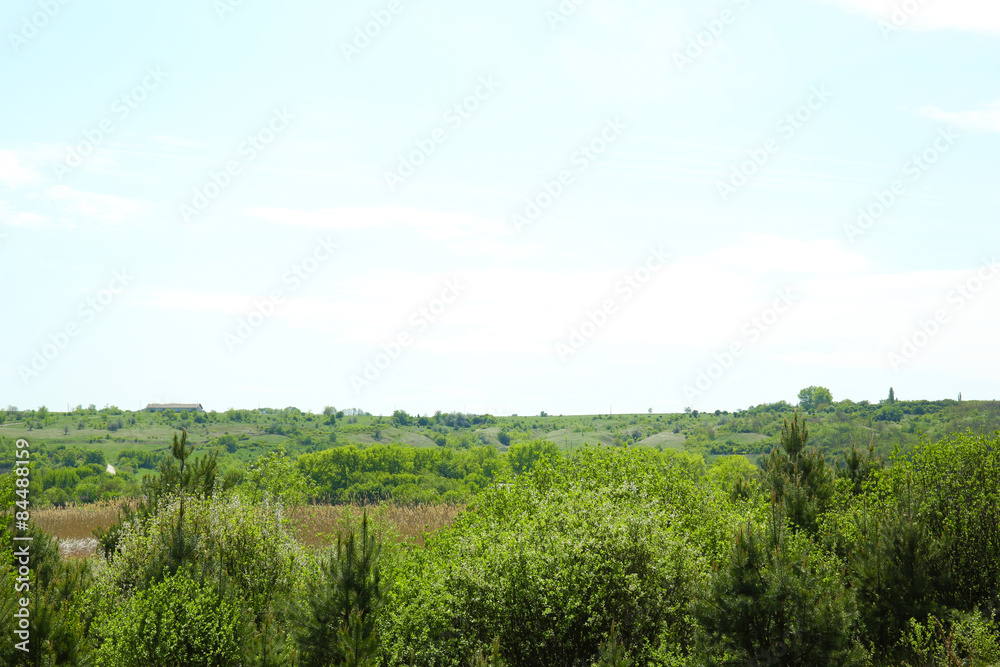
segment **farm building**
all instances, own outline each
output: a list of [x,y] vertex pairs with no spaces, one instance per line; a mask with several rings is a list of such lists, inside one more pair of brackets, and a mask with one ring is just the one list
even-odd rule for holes
[[201,404],[183,404],[173,403],[161,404],[151,403],[146,406],[145,410],[149,412],[162,412],[169,409],[178,412],[184,411],[195,412],[205,412]]

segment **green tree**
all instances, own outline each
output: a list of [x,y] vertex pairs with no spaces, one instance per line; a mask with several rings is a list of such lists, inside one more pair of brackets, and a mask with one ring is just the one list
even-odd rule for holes
[[94,534],[107,558],[111,558],[116,549],[120,538],[122,525],[136,519],[143,521],[147,520],[173,499],[180,498],[180,516],[178,522],[178,532],[174,541],[174,548],[179,550],[175,555],[180,559],[180,553],[190,548],[186,543],[180,527],[183,523],[184,505],[186,497],[207,499],[215,492],[218,484],[219,491],[230,488],[237,483],[237,476],[229,476],[220,480],[217,459],[218,453],[213,451],[195,462],[188,462],[195,447],[187,444],[187,430],[184,429],[179,439],[175,432],[170,457],[160,463],[159,475],[144,477],[142,486],[143,498],[134,511],[127,505],[122,505],[118,523],[105,530],[100,528],[94,530]]
[[522,474],[531,470],[538,461],[547,458],[559,458],[559,450],[556,444],[546,440],[532,440],[511,445],[507,453],[508,461],[512,471],[516,474]]
[[[88,645],[85,638],[85,629],[76,606],[78,596],[89,584],[91,573],[90,563],[86,560],[64,561],[60,558],[58,542],[33,524],[29,524],[29,529],[21,535],[32,538],[29,544],[31,572],[28,591],[17,591],[16,585],[25,583],[16,570],[18,561],[7,556],[0,564],[0,629],[5,639],[0,644],[0,664],[12,666],[61,665],[88,664]],[[30,627],[25,652],[14,646],[24,638],[15,635],[15,629],[22,629],[14,615],[15,609],[21,608],[20,598],[27,598]],[[0,552],[10,554],[12,550],[12,535],[0,535]],[[20,548],[27,542],[18,542]]]
[[881,406],[875,415],[875,420],[877,421],[900,422],[904,416],[900,406],[887,404],[882,406]]
[[760,469],[748,461],[746,457],[738,455],[719,457],[707,473],[708,480],[719,488],[732,502],[747,501],[759,496],[759,477]]
[[693,647],[693,628],[688,611],[703,554],[721,554],[733,516],[726,501],[693,481],[689,471],[649,449],[583,448],[557,465],[545,458],[509,485],[489,487],[478,494],[474,511],[463,514],[452,528],[427,539],[426,547],[408,554],[389,596],[385,645],[391,665],[463,665],[470,655],[499,639],[503,660],[512,667],[592,665],[614,624],[621,651],[611,651],[618,662],[626,654],[636,665],[673,664]]
[[910,465],[897,464],[891,469],[898,488],[905,488],[906,475],[911,474],[921,496],[920,512],[921,520],[936,540],[941,541],[942,559],[936,564],[949,585],[941,589],[942,601],[950,607],[968,611],[978,606],[1000,606],[1000,431],[990,436],[968,432],[963,434],[954,434],[934,443],[925,442],[913,453]]
[[359,667],[375,664],[378,642],[375,632],[375,622],[382,598],[381,542],[369,528],[369,519],[364,513],[359,532],[350,529],[346,535],[338,535],[335,551],[322,563],[322,580],[312,588],[309,602],[310,614],[304,631],[299,640],[303,666],[308,667],[325,667],[332,664]]
[[801,390],[798,395],[799,403],[799,407],[804,411],[811,412],[822,408],[833,403],[833,399],[831,393],[827,388],[819,386],[811,386]]
[[856,590],[866,637],[880,658],[890,655],[911,618],[923,619],[939,608],[934,599],[934,591],[942,582],[934,571],[940,559],[941,545],[919,520],[918,513],[921,502],[918,490],[910,486],[897,498],[888,498],[883,502],[863,497],[852,523],[854,540],[847,552],[851,580]]
[[842,454],[842,461],[836,472],[838,478],[846,479],[850,482],[853,495],[857,496],[861,494],[865,484],[876,478],[878,473],[885,467],[885,459],[874,452],[873,438],[866,451],[858,450],[853,442],[850,451],[845,450]]
[[829,508],[834,492],[833,471],[826,464],[824,456],[818,448],[805,449],[809,434],[807,426],[800,422],[797,411],[791,422],[784,420],[781,433],[780,447],[775,447],[765,460],[765,472],[766,488],[770,491],[772,502],[782,504],[790,521],[798,528],[815,533],[819,516]]
[[717,569],[694,608],[700,631],[699,647],[704,664],[741,666],[788,665],[840,665],[863,664],[863,655],[857,647],[854,635],[857,613],[853,594],[840,577],[837,565],[817,550],[803,537],[786,533],[784,516],[780,505],[774,505],[763,531],[749,521],[736,532],[727,562]]
[[247,497],[250,502],[260,502],[266,494],[278,500],[286,507],[296,507],[302,505],[316,494],[315,484],[301,472],[295,461],[288,456],[283,445],[279,445],[277,449],[265,455],[252,463],[237,489]]

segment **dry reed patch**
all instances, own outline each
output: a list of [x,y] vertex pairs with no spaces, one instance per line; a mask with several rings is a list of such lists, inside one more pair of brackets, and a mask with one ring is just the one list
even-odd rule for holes
[[[378,505],[313,505],[292,509],[287,512],[291,528],[299,543],[309,547],[329,544],[333,536],[359,519],[365,511],[394,529],[400,541],[411,541],[417,545],[424,545],[423,532],[433,532],[451,524],[465,506],[461,504],[434,504],[400,505],[385,503]],[[103,502],[86,505],[32,510],[32,518],[36,525],[59,540],[61,553],[68,557],[86,557],[96,553],[98,543],[93,537],[93,529],[110,527],[118,521],[121,502]],[[135,509],[137,500],[125,501]]]
[[409,541],[422,546],[424,542],[422,532],[433,532],[451,524],[465,506],[460,504],[436,504],[396,505],[389,502],[378,505],[311,505],[290,510],[288,515],[297,539],[302,545],[317,546],[329,543],[334,535],[350,525],[352,519],[357,520],[366,510],[370,516],[383,520],[395,529],[401,541]]
[[[60,539],[82,539],[91,538],[94,529],[99,527],[106,528],[117,522],[122,501],[106,501],[98,503],[76,506],[72,505],[62,508],[33,509],[31,515],[33,522],[44,531]],[[131,500],[125,502],[134,508],[137,501]]]
[[93,532],[97,527],[106,528],[118,522],[119,510],[123,502],[134,508],[138,502],[133,499],[125,501],[105,501],[98,503],[77,506],[73,505],[62,508],[33,509],[31,515],[33,522],[41,529],[59,540],[61,554],[68,557],[85,557],[96,553],[97,542],[93,537]]

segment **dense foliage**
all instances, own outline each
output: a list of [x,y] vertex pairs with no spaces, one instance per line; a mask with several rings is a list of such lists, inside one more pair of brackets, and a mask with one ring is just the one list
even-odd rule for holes
[[438,500],[452,501],[467,499],[494,480],[498,473],[505,468],[505,462],[493,446],[484,446],[466,450],[416,448],[397,445],[375,445],[365,448],[351,446],[339,447],[300,456],[298,462],[300,470],[315,483],[319,495],[336,503],[352,499],[374,500],[391,499],[407,502]]
[[491,488],[480,495],[474,508],[424,550],[414,552],[392,595],[386,626],[390,664],[462,665],[468,655],[497,641],[508,665],[575,665],[591,659],[614,627],[635,660],[673,660],[691,649],[694,636],[687,608],[699,579],[707,573],[711,559],[723,550],[730,522],[740,513],[731,508],[720,513],[715,490],[700,486],[686,468],[653,452],[618,450],[585,450],[562,462],[547,460],[509,486]]
[[[728,421],[765,419],[776,440],[764,457],[724,456],[706,462],[698,452],[640,446],[590,446],[561,451],[556,443],[534,437],[528,421],[507,430],[511,445],[479,444],[470,447],[338,444],[312,452],[276,447],[238,469],[225,469],[223,448],[201,447],[179,432],[138,485],[144,501],[122,514],[120,525],[102,534],[103,551],[91,559],[64,560],[55,540],[31,526],[30,651],[19,651],[8,638],[0,646],[0,663],[15,665],[359,665],[412,666],[768,665],[985,666],[1000,662],[1000,432],[958,432],[883,454],[870,437],[833,456],[815,434],[828,426],[808,413],[787,415],[785,405],[760,406]],[[285,509],[318,498],[383,500],[472,499],[450,527],[426,536],[422,546],[398,540],[391,526],[367,515],[351,520],[322,547],[306,547],[296,540]],[[15,544],[16,476],[0,477],[0,632],[10,639],[20,623]],[[392,421],[406,428],[461,428],[465,416],[411,417],[401,412]],[[811,391],[815,410],[837,409],[822,392]],[[47,478],[51,450],[32,469],[32,478]],[[324,419],[338,424],[352,416],[331,411]],[[684,421],[701,418],[679,415],[665,434]],[[485,419],[475,427],[498,429]]]
[[[790,418],[797,407],[782,400],[732,412],[620,415],[506,417],[438,412],[432,415],[411,415],[400,409],[388,417],[374,416],[358,409],[338,410],[330,406],[318,415],[292,408],[201,412],[132,412],[113,407],[80,406],[67,413],[10,408],[0,411],[0,473],[12,466],[15,439],[28,437],[34,449],[31,495],[36,504],[60,506],[142,496],[142,481],[170,459],[173,433],[184,428],[197,449],[196,458],[215,454],[220,476],[251,474],[256,461],[281,449],[292,463],[304,456],[344,447],[354,451],[341,455],[352,465],[356,460],[365,469],[350,468],[352,476],[332,474],[320,464],[316,470],[325,480],[302,490],[305,498],[332,500],[348,498],[392,498],[405,501],[468,500],[482,487],[499,479],[494,463],[457,461],[473,450],[509,452],[508,467],[518,474],[518,450],[532,458],[542,453],[540,446],[568,452],[586,445],[633,446],[693,453],[710,462],[721,456],[741,454],[756,462],[779,445],[783,420]],[[990,401],[902,400],[891,390],[882,402],[835,400],[827,388],[813,386],[800,391],[798,409],[813,445],[830,461],[854,447],[885,457],[897,447],[907,455],[924,439],[933,443],[953,433],[1000,430],[1000,403]],[[358,454],[360,450],[383,446],[436,451],[441,460],[415,459],[403,473],[393,467],[402,455]]]

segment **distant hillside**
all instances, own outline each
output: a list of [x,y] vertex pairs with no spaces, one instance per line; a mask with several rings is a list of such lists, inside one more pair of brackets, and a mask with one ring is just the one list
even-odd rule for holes
[[[709,464],[720,455],[742,454],[754,460],[777,444],[783,420],[792,416],[797,408],[783,401],[734,412],[650,414],[502,417],[453,413],[413,416],[399,410],[390,416],[347,414],[329,409],[323,414],[304,413],[295,408],[206,412],[131,412],[113,408],[79,408],[67,414],[45,410],[0,410],[0,473],[9,470],[14,461],[14,443],[19,437],[29,440],[37,470],[33,474],[43,498],[53,502],[88,501],[136,494],[142,477],[157,470],[175,434],[185,428],[199,456],[216,450],[222,470],[240,471],[264,454],[281,447],[292,457],[336,447],[396,444],[407,447],[461,450],[491,447],[501,454],[517,443],[547,439],[566,452],[586,446],[633,446],[698,455]],[[885,401],[875,404],[845,400],[800,411],[809,428],[809,442],[834,458],[853,445],[888,453],[897,447],[905,454],[924,437],[933,441],[955,431],[1000,431],[1000,401]],[[106,464],[115,465],[117,475],[107,473]]]

